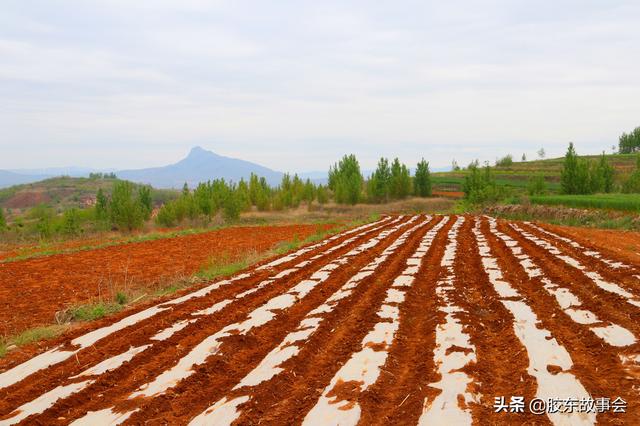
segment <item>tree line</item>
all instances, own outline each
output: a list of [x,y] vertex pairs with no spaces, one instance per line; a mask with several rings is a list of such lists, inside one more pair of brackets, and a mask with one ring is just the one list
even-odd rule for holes
[[[309,209],[313,205],[322,206],[332,200],[338,204],[385,203],[413,196],[427,197],[432,195],[431,176],[428,162],[423,159],[418,163],[413,176],[408,166],[397,159],[380,158],[375,171],[365,178],[355,155],[346,155],[329,168],[327,185],[314,183],[309,179],[303,180],[296,174],[284,174],[277,186],[270,186],[265,178],[252,173],[248,180],[241,179],[238,183],[217,179],[201,183],[191,190],[186,183],[181,192],[174,198],[165,200],[155,212],[151,186],[138,185],[116,178],[110,195],[102,189],[97,190],[95,205],[92,209],[67,209],[61,216],[57,216],[52,208],[41,206],[35,208],[28,219],[37,223],[37,233],[45,239],[57,234],[76,235],[88,229],[129,231],[141,229],[152,217],[158,225],[171,228],[187,221],[207,224],[217,216],[228,222],[237,220],[241,213],[254,209],[258,211],[280,211],[306,205]],[[115,174],[92,174],[93,179],[115,178]],[[6,228],[6,220],[0,208],[0,229]]]
[[619,147],[618,152],[621,154],[628,154],[640,151],[640,127],[636,127],[634,130],[629,133],[623,133],[619,138]]
[[180,196],[175,200],[165,203],[158,211],[156,222],[163,226],[172,227],[186,220],[203,220],[207,223],[220,213],[226,221],[236,220],[242,212],[248,211],[254,208],[259,211],[280,211],[305,205],[310,207],[314,202],[321,206],[333,199],[337,204],[347,204],[352,205],[363,202],[374,203],[384,203],[405,198],[411,195],[426,197],[431,195],[431,182],[429,164],[424,159],[418,163],[415,176],[411,176],[409,168],[396,158],[390,163],[388,159],[381,158],[376,169],[368,179],[364,178],[358,161],[355,155],[345,155],[342,159],[329,168],[327,185],[315,184],[309,179],[303,180],[297,175],[284,174],[278,186],[271,187],[264,178],[251,173],[248,183],[242,178],[237,184],[220,179],[201,183],[191,191],[186,184]]

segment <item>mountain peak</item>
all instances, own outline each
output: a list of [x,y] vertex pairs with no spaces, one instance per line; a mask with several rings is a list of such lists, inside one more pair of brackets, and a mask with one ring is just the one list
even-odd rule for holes
[[213,152],[205,150],[205,149],[199,146],[194,146],[196,147],[191,148],[190,153],[189,151],[188,157],[198,157],[209,154],[213,154]]

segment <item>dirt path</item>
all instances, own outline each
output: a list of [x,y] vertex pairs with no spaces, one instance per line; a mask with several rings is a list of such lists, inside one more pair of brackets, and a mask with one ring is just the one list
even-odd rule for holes
[[[640,415],[640,307],[636,305],[639,280],[633,276],[640,265],[590,247],[532,224],[501,221],[486,217],[421,215],[390,218],[351,230],[166,301],[124,313],[60,341],[56,347],[0,372],[0,424],[191,424],[195,425],[268,424],[408,424],[632,424]],[[532,413],[528,403],[536,398],[557,405],[544,414]],[[613,413],[616,396],[625,400],[627,413]],[[605,412],[602,398],[609,398],[610,408]]]

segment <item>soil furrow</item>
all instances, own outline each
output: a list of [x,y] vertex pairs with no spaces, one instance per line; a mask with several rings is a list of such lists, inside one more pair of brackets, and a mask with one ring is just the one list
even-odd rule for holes
[[437,323],[444,321],[445,314],[437,309],[436,292],[436,283],[442,272],[440,261],[443,257],[448,236],[454,221],[450,220],[441,232],[435,234],[427,255],[416,275],[416,281],[407,293],[405,302],[400,308],[400,325],[379,379],[360,396],[359,401],[362,408],[361,424],[417,424],[425,399],[434,399],[439,392],[428,384],[438,382],[439,376],[433,361],[435,345],[435,331]]
[[476,219],[471,216],[458,235],[459,244],[456,264],[454,269],[455,275],[454,285],[455,291],[450,292],[451,300],[462,309],[456,316],[463,325],[463,329],[470,337],[470,342],[475,348],[476,362],[463,369],[473,380],[470,392],[477,396],[478,401],[468,403],[474,419],[483,419],[491,417],[493,424],[512,424],[520,421],[535,423],[536,418],[518,413],[505,413],[495,414],[494,403],[496,397],[504,397],[508,400],[513,396],[534,397],[536,385],[534,379],[528,372],[527,352],[515,333],[513,315],[504,305],[485,272],[479,248],[473,230]]
[[597,285],[591,277],[585,275],[583,271],[568,264],[555,254],[531,241],[511,226],[499,221],[497,229],[516,241],[539,268],[544,275],[553,282],[560,284],[568,289],[579,298],[582,306],[597,315],[601,320],[610,322],[625,328],[636,336],[640,336],[640,309],[628,303],[628,299],[603,289]]
[[[519,259],[509,250],[520,246],[509,242],[509,236],[505,236],[506,241],[500,238],[503,234],[498,230],[492,230],[488,223],[483,223],[482,230],[488,240],[491,251],[495,254],[505,279],[516,288],[532,308],[544,328],[551,331],[560,344],[568,350],[573,365],[570,370],[581,382],[592,397],[615,397],[620,396],[627,401],[637,399],[638,394],[632,389],[637,380],[629,376],[619,358],[621,349],[607,344],[603,344],[603,340],[590,331],[586,325],[579,325],[564,313],[556,298],[545,288],[547,279],[542,271],[532,277],[525,271],[537,268],[537,264],[529,264],[524,257],[529,253],[520,254],[523,258]],[[598,421],[608,423],[618,421],[613,414],[598,414]],[[524,265],[520,264],[524,260]]]
[[[232,285],[214,287],[221,283],[227,284],[234,279],[219,281],[200,290],[124,317],[120,322],[152,310],[154,314],[130,327],[111,334],[109,339],[98,339],[94,344],[90,337],[109,327],[99,328],[90,333],[77,337],[70,342],[87,347],[83,350],[72,350],[50,351],[50,355],[64,357],[60,363],[53,368],[42,370],[30,377],[27,383],[20,383],[20,393],[9,387],[1,391],[0,413],[7,413],[28,400],[32,395],[31,388],[42,390],[51,389],[65,379],[110,356],[126,351],[131,344],[144,344],[161,329],[190,316],[192,312],[212,306],[226,298],[237,296],[239,292],[255,288],[256,282],[253,276],[247,277],[247,273],[242,273],[233,278],[241,278]],[[272,296],[303,278],[320,265],[346,252],[371,235],[376,233],[382,228],[378,225],[367,229],[340,250],[333,252],[326,260],[323,256],[301,267],[299,271],[277,280],[277,285],[252,294],[247,295],[247,302],[254,300],[260,304],[261,298]],[[21,376],[15,374],[22,366],[21,365],[2,374],[13,382]],[[185,300],[197,293],[202,294],[208,289],[211,293],[189,300]],[[278,272],[270,269],[258,275],[263,278],[268,274]],[[286,271],[291,262],[280,265]],[[30,361],[38,366],[38,357]],[[167,307],[164,311],[157,312],[158,307]],[[388,227],[391,222],[386,222],[382,227]],[[290,261],[295,262],[305,258],[304,257]],[[343,238],[339,245],[348,240]],[[307,255],[314,255],[314,250]],[[97,336],[102,337],[106,332]]]
[[[261,360],[260,364],[244,377],[231,391],[196,417],[191,424],[230,424],[241,415],[242,411],[238,411],[238,406],[251,398],[253,388],[277,375],[283,370],[280,366],[284,363],[294,358],[327,317],[336,307],[352,294],[358,286],[363,285],[363,281],[375,273],[384,266],[386,259],[397,251],[417,227],[413,227],[402,234],[399,238],[372,261],[353,275],[340,289],[335,292],[322,304],[307,314],[294,330],[288,334],[278,345]],[[434,232],[440,226],[442,221],[438,218],[427,226],[432,229],[428,233]],[[434,226],[434,222],[441,222]]]
[[[564,346],[558,342],[552,333],[547,329],[543,327],[538,317],[531,307],[518,291],[506,280],[495,256],[491,249],[487,240],[480,230],[479,221],[473,230],[482,260],[483,268],[495,290],[500,296],[501,303],[507,308],[514,318],[513,328],[521,344],[525,346],[529,361],[528,373],[535,378],[536,382],[535,398],[544,401],[557,398],[563,401],[570,398],[583,399],[589,399],[589,394],[580,380],[575,376],[571,370],[573,363],[569,354]],[[595,424],[595,413],[581,412],[568,409],[569,405],[562,403],[558,412],[547,411],[547,417],[556,425],[562,424],[591,425]],[[522,416],[535,416],[528,410],[522,410]],[[532,401],[532,397],[528,396],[523,401]],[[543,421],[539,416],[535,421]]]
[[[333,377],[329,384],[324,390],[319,400],[305,416],[303,424],[314,424],[319,418],[330,424],[339,424],[343,426],[354,425],[361,421],[361,413],[360,398],[365,391],[379,379],[382,373],[382,368],[386,362],[390,348],[394,343],[397,330],[400,325],[400,310],[406,300],[406,293],[415,283],[415,277],[438,229],[433,229],[424,236],[420,244],[407,260],[407,266],[387,290],[384,302],[378,311],[378,321],[363,339],[360,350],[353,353],[349,359]],[[459,225],[456,221],[452,229]]]
[[362,339],[379,319],[377,310],[382,304],[387,292],[393,281],[407,267],[406,258],[416,249],[427,230],[423,229],[411,236],[396,254],[388,258],[382,266],[379,273],[366,278],[345,301],[329,312],[320,327],[301,349],[297,356],[281,365],[284,370],[272,379],[255,387],[250,400],[240,407],[242,414],[235,424],[299,424],[318,399],[323,389],[327,386],[334,375],[353,353],[361,349]]
[[[191,366],[197,369],[204,360],[190,361],[192,357],[199,358],[198,348],[203,344],[207,345],[208,340],[212,335],[211,331],[223,329],[215,339],[229,335],[224,326],[234,322],[249,325],[244,319],[247,312],[253,309],[257,320],[261,322],[260,315],[266,314],[271,315],[268,309],[260,309],[261,305],[279,309],[278,303],[271,306],[272,301],[282,301],[283,291],[298,290],[291,295],[291,303],[306,296],[312,288],[308,279],[294,280],[286,278],[287,285],[269,286],[261,293],[250,293],[240,306],[225,307],[214,315],[208,315],[194,324],[190,324],[169,338],[153,344],[153,346],[135,357],[133,362],[100,377],[84,391],[65,401],[45,414],[55,419],[57,410],[66,413],[65,419],[107,407],[115,401],[125,398],[124,405],[136,405],[137,401],[127,401],[126,397],[137,388],[144,387],[148,383],[148,390],[141,390],[140,396],[145,396],[148,391],[150,396],[158,392],[162,393],[174,384],[174,380],[183,379],[193,374],[196,370],[191,370]],[[335,259],[313,274],[327,275],[331,275],[338,266]],[[369,247],[374,238],[360,244],[338,258],[342,258],[352,252],[356,252],[358,247]],[[101,403],[91,397],[96,393],[103,394],[105,403]],[[362,256],[358,251],[349,258],[356,264]],[[398,228],[409,226],[409,222],[398,222]],[[176,364],[177,359],[193,363],[182,367],[181,361]],[[206,359],[210,354],[209,349],[203,352]],[[177,376],[173,378],[172,371],[176,371]],[[113,388],[113,383],[118,383],[117,387]],[[80,400],[84,400],[84,404],[79,404]]]
[[640,270],[634,266],[609,258],[602,257],[599,252],[592,249],[588,249],[573,241],[567,238],[548,233],[546,230],[528,222],[525,222],[518,225],[524,230],[537,237],[545,240],[552,244],[562,252],[576,259],[581,263],[597,270],[600,275],[606,280],[618,283],[624,288],[633,293],[640,294],[640,278],[636,275],[640,274]]

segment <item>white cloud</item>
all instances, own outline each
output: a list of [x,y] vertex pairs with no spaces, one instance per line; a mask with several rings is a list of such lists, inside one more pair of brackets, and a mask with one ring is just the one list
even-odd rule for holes
[[[324,169],[340,155],[353,151],[362,157],[366,167],[372,167],[378,155],[399,156],[408,163],[423,155],[434,165],[448,165],[454,156],[463,164],[476,157],[491,160],[506,153],[533,152],[544,145],[549,155],[561,154],[569,140],[574,140],[581,152],[596,152],[613,144],[621,132],[639,125],[640,63],[640,6],[634,1],[588,2],[575,0],[534,2],[490,1],[480,3],[403,1],[394,3],[348,2],[245,2],[172,1],[118,2],[15,3],[0,18],[0,125],[1,169],[73,164],[101,167],[135,167],[172,162],[195,143],[281,169]],[[38,158],[25,155],[36,149],[47,153]]]

